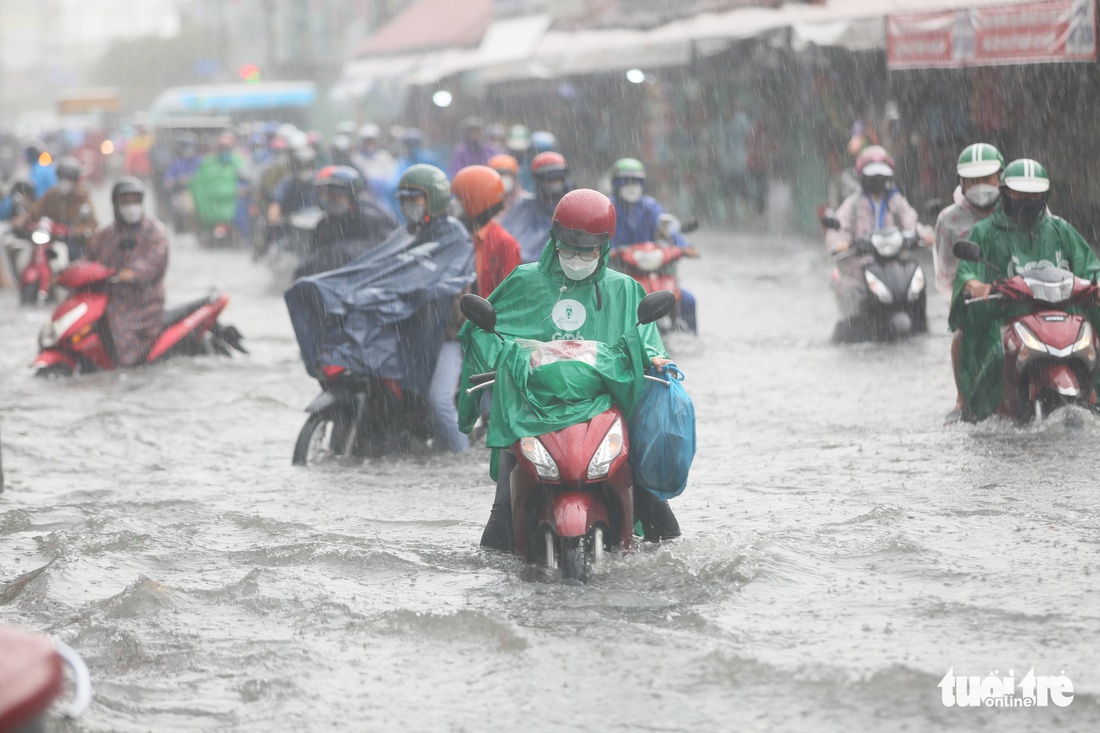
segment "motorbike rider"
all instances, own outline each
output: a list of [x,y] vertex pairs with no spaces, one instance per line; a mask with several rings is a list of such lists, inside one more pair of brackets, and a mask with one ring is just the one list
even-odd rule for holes
[[[647,242],[658,242],[660,238],[661,218],[664,212],[662,206],[652,197],[644,194],[646,174],[643,164],[638,159],[624,158],[615,162],[611,171],[612,199],[617,215],[616,229],[612,241],[612,248]],[[693,294],[681,287],[680,315],[691,331],[697,334],[696,302]],[[679,231],[669,231],[668,237],[675,245],[684,248],[685,256],[694,257],[698,255],[694,247],[690,246]]]
[[[867,239],[876,231],[893,227],[903,232],[915,232],[918,226],[918,213],[892,184],[895,165],[892,156],[880,145],[871,145],[861,150],[856,161],[856,171],[859,177],[861,190],[848,196],[834,214],[841,228],[827,230],[825,234],[826,251],[834,256],[846,252],[854,241]],[[848,326],[849,318],[857,313],[864,297],[866,288],[863,268],[873,258],[869,255],[850,255],[838,258],[834,284],[841,307],[841,316],[834,333],[834,340],[844,340],[843,332]]]
[[463,120],[463,129],[464,137],[463,142],[456,146],[453,152],[450,171],[452,176],[464,168],[474,165],[486,165],[491,157],[499,152],[493,145],[482,139],[483,124],[480,118],[472,116]]
[[519,165],[517,160],[511,155],[504,153],[492,156],[487,165],[500,175],[506,196],[504,204],[503,212],[507,212],[515,201],[525,193],[519,183]]
[[545,246],[546,234],[550,227],[554,210],[561,198],[570,188],[566,159],[559,153],[550,151],[538,154],[532,161],[531,166],[535,189],[533,196],[520,196],[501,220],[501,224],[520,244],[522,262],[527,263],[537,261]]
[[[614,343],[629,329],[636,327],[636,308],[646,292],[634,279],[606,267],[611,238],[616,226],[616,212],[610,200],[600,192],[580,188],[564,195],[554,209],[548,239],[538,262],[519,266],[489,297],[498,310],[496,330],[506,337],[543,341],[583,339]],[[481,546],[505,551],[512,548],[512,536],[509,476],[517,461],[507,450],[500,450],[496,472],[497,490],[490,516],[481,539]],[[668,505],[642,490],[635,490],[636,513],[646,529],[646,539],[665,539],[679,536],[679,527]],[[472,359],[473,345],[492,362],[501,347],[498,338],[468,324],[458,333],[467,360]],[[641,330],[647,356],[658,369],[670,363],[656,328],[651,323]],[[469,433],[480,413],[480,395],[472,396],[460,392],[460,428]],[[569,320],[555,315],[555,307],[565,299],[571,301]],[[466,367],[472,374],[493,368],[494,363],[477,363],[477,358]],[[544,306],[537,319],[530,319],[532,302]]]
[[232,133],[226,132],[218,135],[216,151],[203,159],[189,185],[195,204],[196,214],[203,231],[210,231],[217,225],[223,223],[233,224],[237,218],[238,201],[242,187],[248,185],[242,176],[244,161],[235,151],[235,138]]
[[268,207],[266,214],[269,224],[277,224],[298,210],[318,205],[318,188],[313,184],[316,171],[316,156],[311,146],[301,146],[291,151],[290,158],[290,174],[281,181],[274,191],[274,199]]
[[367,187],[376,200],[383,201],[389,185],[395,173],[396,163],[390,152],[383,147],[381,131],[378,125],[367,122],[358,129],[358,147],[350,154],[351,165],[358,169],[366,182]]
[[164,188],[171,196],[173,208],[173,225],[176,233],[191,229],[194,212],[194,203],[190,193],[189,185],[197,171],[202,159],[196,141],[191,135],[179,142],[178,154],[166,170],[163,181]]
[[65,239],[69,252],[69,260],[73,261],[81,256],[84,244],[98,228],[89,190],[80,183],[82,168],[79,160],[67,156],[57,163],[58,184],[30,206],[14,223],[19,226],[25,223],[32,225],[40,219],[46,217],[68,228],[70,232]]
[[[963,395],[962,418],[969,420],[980,420],[991,415],[1001,401],[1003,389],[1002,364],[1004,359],[1002,333],[1004,314],[1000,309],[968,308],[963,301],[968,298],[985,298],[991,294],[993,279],[1024,273],[1033,268],[1053,265],[1070,271],[1079,277],[1091,279],[1100,274],[1100,261],[1074,227],[1063,219],[1049,213],[1046,206],[1051,184],[1049,174],[1041,164],[1031,159],[1017,159],[1005,166],[1000,179],[1000,197],[991,216],[978,222],[970,232],[969,239],[980,246],[985,263],[960,261],[956,273],[949,320],[950,330],[962,332],[956,379]],[[1100,309],[1092,307],[1089,314],[1094,330],[1100,325]]]
[[317,192],[317,200],[324,214],[313,233],[313,254],[302,262],[294,272],[295,278],[326,272],[341,267],[386,239],[398,226],[391,214],[376,203],[365,190],[365,184],[359,172],[350,166],[327,166],[318,172],[313,184]]
[[[954,203],[941,211],[936,222],[933,255],[937,287],[942,292],[951,293],[958,262],[952,250],[954,242],[967,238],[976,223],[992,215],[1000,195],[1000,175],[1005,163],[1003,156],[994,146],[984,143],[968,145],[961,153],[957,162],[959,185],[953,193]],[[962,332],[956,330],[951,349],[953,371],[957,375]],[[948,421],[953,422],[960,416],[963,403],[962,394],[956,379],[957,394],[955,408],[948,416]]]
[[58,180],[55,168],[50,154],[45,143],[39,139],[30,143],[25,150],[25,156],[28,167],[28,176],[35,188],[38,198],[43,197],[52,187],[56,185]]
[[117,282],[110,284],[106,316],[110,337],[109,341],[117,366],[126,367],[143,363],[154,344],[163,324],[165,295],[163,281],[169,258],[167,231],[161,222],[144,212],[145,187],[138,178],[125,176],[112,187],[111,196],[114,220],[91,239],[87,246],[87,259],[117,270]]

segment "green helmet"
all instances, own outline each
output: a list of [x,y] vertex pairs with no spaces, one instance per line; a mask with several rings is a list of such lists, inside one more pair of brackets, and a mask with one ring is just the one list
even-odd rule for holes
[[1004,169],[1005,163],[1003,155],[993,146],[985,143],[976,143],[965,148],[960,155],[957,162],[957,173],[962,178],[982,178],[998,172]]
[[429,216],[435,217],[445,214],[448,210],[451,200],[451,189],[450,182],[445,173],[437,167],[427,164],[418,164],[409,167],[401,177],[397,190],[397,196],[401,197],[403,192],[417,192],[423,194],[426,199]]
[[611,175],[612,179],[624,179],[624,178],[645,180],[646,176],[644,166],[639,160],[632,158],[622,158],[614,163],[611,170]]
[[1048,191],[1050,187],[1050,178],[1044,167],[1036,161],[1031,159],[1017,159],[1008,164],[1004,169],[1001,176],[1001,185],[1015,191],[1030,193],[1043,193]]

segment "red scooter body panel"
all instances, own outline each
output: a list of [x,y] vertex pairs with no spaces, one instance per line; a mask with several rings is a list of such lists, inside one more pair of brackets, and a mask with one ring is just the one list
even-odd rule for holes
[[1058,349],[1064,349],[1076,342],[1085,319],[1081,316],[1058,311],[1045,310],[1017,319],[1045,343]]
[[173,347],[191,334],[201,334],[212,328],[218,317],[229,302],[229,295],[221,294],[216,300],[201,307],[179,322],[171,326],[161,333],[150,352],[147,361],[152,362],[163,356]]
[[80,260],[74,263],[61,272],[58,278],[58,284],[69,290],[79,290],[104,281],[116,274],[115,270],[96,262]]
[[624,273],[629,275],[640,283],[648,294],[661,290],[668,290],[674,293],[679,301],[680,296],[675,269],[672,265],[683,257],[683,248],[673,245],[660,245],[652,241],[614,248],[613,253],[622,263]]
[[[514,549],[532,563],[539,558],[532,554],[531,540],[540,527],[548,525],[557,537],[583,536],[597,523],[602,523],[618,533],[623,548],[628,550],[632,546],[633,516],[632,472],[628,464],[629,444],[625,420],[616,406],[588,420],[538,437],[559,468],[559,481],[539,480],[535,467],[523,455],[518,442],[515,447],[517,465],[511,477]],[[608,475],[589,480],[586,472],[593,456],[616,419],[623,420],[623,450],[610,464]],[[612,513],[622,516],[618,527],[610,527]],[[613,501],[622,509],[617,512],[609,511],[609,501]]]

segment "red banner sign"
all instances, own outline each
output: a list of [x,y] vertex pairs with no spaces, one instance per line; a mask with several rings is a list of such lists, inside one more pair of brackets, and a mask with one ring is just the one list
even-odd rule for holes
[[1051,0],[1042,2],[968,10],[890,16],[887,20],[887,65],[892,69],[978,66],[1057,62],[1089,62],[1097,60],[1096,0]]

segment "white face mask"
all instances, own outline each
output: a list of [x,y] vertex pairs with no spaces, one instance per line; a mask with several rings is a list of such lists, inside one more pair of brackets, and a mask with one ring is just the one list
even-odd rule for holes
[[621,186],[619,190],[619,195],[622,200],[628,203],[636,203],[641,200],[643,193],[643,188],[641,183],[632,183]]
[[135,224],[141,220],[143,215],[143,204],[123,204],[119,206],[119,214],[123,221],[129,224]]
[[74,189],[74,182],[67,180],[63,179],[58,182],[57,187],[60,194],[66,196],[70,194]]
[[506,195],[511,194],[515,187],[515,179],[510,175],[501,175],[502,181]]
[[583,261],[578,257],[574,257],[570,259],[563,259],[559,253],[558,258],[566,277],[572,280],[582,280],[592,275],[600,264],[600,257],[590,261]]
[[410,224],[421,225],[427,212],[425,203],[418,201],[404,201],[400,206],[403,215]]
[[972,204],[979,208],[987,208],[993,205],[998,199],[1000,195],[999,187],[988,184],[975,184],[967,189],[965,196]]
[[457,198],[453,197],[449,206],[449,214],[456,218],[462,219],[465,215],[465,211],[461,201]]

